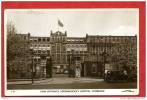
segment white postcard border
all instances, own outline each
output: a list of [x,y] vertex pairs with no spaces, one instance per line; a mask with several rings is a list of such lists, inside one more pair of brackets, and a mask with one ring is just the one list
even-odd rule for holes
[[[101,8],[96,8],[98,9],[9,9],[5,10],[4,15],[4,45],[5,43],[4,53],[5,61],[4,59],[5,75],[4,81],[5,83],[5,96],[109,96],[113,95],[111,96],[117,95],[115,96],[124,95],[138,95],[139,93],[139,33],[138,31],[137,38],[137,79],[138,77],[137,84],[137,89],[48,89],[32,90],[7,90],[7,81],[6,76],[7,78],[6,70],[7,66],[6,61],[7,57],[6,52],[6,45],[7,45],[6,41],[7,37],[6,32],[6,27],[7,19],[6,21],[7,16],[6,12],[8,11],[6,10],[24,11],[39,11],[43,10],[56,11],[64,11],[62,10],[69,11],[90,11],[105,10]],[[110,9],[105,8],[106,11],[106,9],[109,10],[125,10],[129,9],[130,10],[134,10],[134,9],[138,11],[138,13],[139,13],[139,9],[137,8],[118,8]],[[139,14],[138,15],[138,29],[139,27]],[[82,91],[91,91],[89,92],[80,92]],[[71,92],[64,92],[70,90]],[[98,91],[96,92],[91,92],[93,91]],[[52,91],[56,91],[57,92],[52,92]],[[72,92],[73,91],[78,91],[76,92]]]

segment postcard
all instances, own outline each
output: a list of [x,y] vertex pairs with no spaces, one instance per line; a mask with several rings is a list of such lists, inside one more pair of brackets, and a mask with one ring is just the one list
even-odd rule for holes
[[12,96],[99,96],[143,96],[145,92],[144,90],[145,84],[145,36],[145,17],[144,13],[145,9],[145,2],[68,2],[2,2],[2,68],[2,95],[7,97]]

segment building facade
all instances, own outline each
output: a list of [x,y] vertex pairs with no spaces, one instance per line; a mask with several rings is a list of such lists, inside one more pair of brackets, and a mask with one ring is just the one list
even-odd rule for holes
[[63,33],[59,31],[58,31],[54,33],[51,31],[50,37],[51,51],[51,55],[53,63],[53,66],[57,66],[62,68],[66,68],[67,64],[66,47],[67,39],[67,34],[65,30],[65,33]]
[[[85,64],[89,62],[91,64],[85,67],[88,67],[86,68],[87,70],[90,69],[90,71],[86,73],[88,74],[86,75],[102,77],[104,75],[105,65],[103,64],[114,64],[112,65],[117,67],[112,67],[116,70],[127,70],[125,69],[129,70],[133,69],[137,70],[137,36],[108,36],[90,35],[86,35],[87,51],[88,52],[87,59],[88,59],[85,63]],[[127,68],[128,67],[130,68]]]
[[35,77],[36,76],[38,78],[42,77],[46,77],[46,65],[47,59],[49,59],[51,55],[51,51],[50,38],[48,37],[30,37],[30,48],[33,52],[32,56],[34,69],[36,73]]
[[[88,34],[84,37],[69,37],[68,38],[66,30],[65,32],[61,32],[59,31],[55,32],[51,31],[49,37],[35,37],[31,36],[29,37],[30,49],[33,50],[33,61],[35,66],[35,70],[39,71],[38,72],[38,77],[46,77],[46,63],[47,59],[52,59],[52,65],[54,70],[60,69],[60,73],[64,73],[64,70],[74,69],[75,65],[76,67],[77,61],[80,63],[81,67],[81,75],[85,77],[89,76],[92,77],[102,77],[104,73],[104,64],[109,63],[115,63],[115,65],[124,65],[121,63],[127,63],[126,67],[127,66],[128,66],[133,69],[137,69],[137,36],[109,36],[89,35]],[[118,66],[118,70],[119,69],[123,68],[123,66]]]

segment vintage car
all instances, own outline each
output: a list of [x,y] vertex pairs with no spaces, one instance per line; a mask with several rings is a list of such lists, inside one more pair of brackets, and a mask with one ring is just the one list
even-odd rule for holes
[[127,76],[126,72],[118,70],[108,70],[106,74],[105,72],[104,80],[107,82],[127,82],[128,80],[128,74]]

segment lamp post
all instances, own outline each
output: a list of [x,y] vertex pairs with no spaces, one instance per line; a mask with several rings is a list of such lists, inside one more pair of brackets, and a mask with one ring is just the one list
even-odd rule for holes
[[105,77],[105,67],[106,61],[108,54],[106,52],[106,48],[107,46],[105,42],[104,44],[104,51],[101,55],[103,56],[104,60],[103,59],[104,66],[103,70],[104,74],[103,73],[104,76],[102,77]]
[[68,71],[69,77],[71,77],[71,73],[70,64],[70,54],[68,54]]

